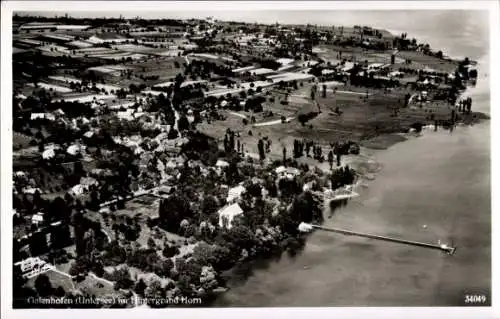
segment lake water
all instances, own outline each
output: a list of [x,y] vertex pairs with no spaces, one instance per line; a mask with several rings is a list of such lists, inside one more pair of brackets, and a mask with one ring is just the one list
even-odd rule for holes
[[[245,282],[231,283],[231,289],[216,302],[218,306],[454,306],[464,305],[464,295],[468,293],[484,294],[490,300],[491,280],[490,126],[487,121],[470,127],[458,127],[452,132],[427,130],[419,137],[411,138],[384,151],[373,151],[370,155],[383,166],[375,180],[367,183],[368,187],[359,189],[361,196],[337,212],[325,225],[426,242],[436,243],[440,240],[458,247],[455,255],[451,256],[435,250],[317,231],[308,239],[304,252],[292,259],[286,256],[262,269],[257,269]],[[387,22],[387,28],[394,30],[406,30],[411,38],[413,34],[427,35],[426,40],[434,47],[438,46],[451,56],[466,56],[480,60],[479,72],[481,78],[476,88],[470,90],[474,110],[489,113],[489,70],[487,19],[481,18],[481,13],[451,12],[446,11],[438,13],[414,13],[395,16],[389,12],[365,15],[364,24]]]

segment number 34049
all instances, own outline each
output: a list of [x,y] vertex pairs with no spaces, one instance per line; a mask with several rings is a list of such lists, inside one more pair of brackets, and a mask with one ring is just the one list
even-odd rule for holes
[[468,304],[486,303],[487,299],[485,295],[465,295],[465,303]]

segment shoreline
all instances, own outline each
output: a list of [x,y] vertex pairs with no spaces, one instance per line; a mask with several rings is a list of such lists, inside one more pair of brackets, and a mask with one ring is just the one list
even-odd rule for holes
[[[103,153],[99,147],[90,150],[100,171],[111,171],[113,180],[96,176],[96,186],[80,212],[81,202],[65,198],[60,210],[72,218],[87,214],[87,218],[62,220],[72,244],[64,256],[71,271],[80,271],[67,294],[82,289],[77,283],[102,272],[107,288],[137,297],[182,295],[202,297],[204,306],[216,306],[220,299],[230,307],[250,303],[296,305],[302,303],[329,305],[354,302],[384,303],[390,293],[400,291],[394,297],[395,302],[420,303],[409,298],[415,291],[425,293],[418,297],[431,303],[449,296],[452,287],[470,285],[477,272],[470,273],[467,262],[483,249],[489,249],[486,235],[491,206],[486,209],[485,181],[490,172],[484,156],[489,154],[489,111],[481,112],[486,104],[483,92],[477,93],[484,85],[484,75],[469,71],[477,62],[440,56],[426,44],[405,44],[406,35],[391,37],[394,43],[381,43],[387,52],[380,53],[370,41],[365,46],[363,26],[359,43],[351,35],[352,48],[344,52],[344,28],[338,41],[323,41],[328,50],[314,54],[312,46],[297,60],[317,60],[318,66],[302,63],[289,72],[314,74],[313,80],[279,86],[279,90],[259,88],[256,75],[231,78],[233,65],[227,65],[227,74],[206,61],[193,65],[182,52],[187,63],[180,67],[181,54],[170,67],[182,78],[166,99],[171,102],[162,115],[165,93],[156,99],[130,84],[130,92],[141,101],[131,106],[134,124],[159,124],[154,143],[133,126],[115,126],[112,120],[89,125],[98,133],[109,123],[108,138],[128,130],[146,143],[119,147],[112,140]],[[418,240],[458,240],[461,250],[456,260],[447,261],[424,250],[413,251],[314,232],[310,235],[297,231],[296,224],[306,221],[321,225]],[[88,174],[93,166],[74,165],[73,175],[65,185],[44,177],[52,166],[33,171],[33,186],[41,184],[42,200],[35,196],[19,200],[17,217],[27,212],[51,212],[58,202],[48,196],[72,186],[74,181],[83,183],[81,173]],[[232,88],[232,82],[243,84],[246,96],[217,96],[225,101],[191,98],[210,90],[208,86],[179,90],[190,74],[195,81],[199,75],[215,88]],[[105,213],[94,205],[150,184],[166,186],[157,195],[126,205],[124,199]],[[246,60],[239,50],[212,48],[209,41],[192,52],[217,53],[216,59],[265,68],[263,59]],[[31,148],[36,155],[45,149],[44,128],[52,141],[54,134],[44,124],[38,128],[39,138],[27,139],[38,129],[17,121],[19,145],[41,143]],[[224,219],[232,189],[238,182],[250,196],[236,199],[243,222],[232,233]],[[151,76],[146,69],[159,70],[148,57],[142,67],[130,82],[154,86],[155,81],[168,75],[170,71]],[[86,56],[73,72],[73,57],[57,65],[56,72],[77,73],[94,61]],[[335,51],[338,59],[351,53],[352,72],[345,72],[342,64],[331,65]],[[187,140],[186,147],[174,146],[170,152],[155,145],[177,138]],[[345,90],[329,90],[329,77],[343,78]],[[124,266],[127,283],[141,280],[143,285],[120,288],[123,279],[117,270]],[[31,238],[27,256],[43,251],[37,237]],[[443,33],[443,42],[454,41],[453,32],[462,30],[452,28]],[[30,84],[15,81],[17,86],[26,85],[18,92],[25,100]],[[111,83],[130,83],[122,71]],[[207,120],[195,120],[193,109],[203,110]],[[25,104],[18,102],[13,111],[25,114]],[[77,136],[68,135],[60,144],[74,143]],[[474,103],[455,103],[467,96],[474,97]],[[257,85],[257,91],[244,86],[249,79]],[[29,225],[29,219],[14,219],[20,226]],[[463,54],[474,38],[456,43],[464,44]],[[457,272],[465,280],[450,284]],[[41,62],[51,62],[58,54],[52,53]],[[391,66],[374,66],[391,58]],[[27,69],[28,74],[37,84],[38,76]],[[79,122],[70,129],[84,132]],[[119,112],[110,111],[111,117],[123,118]],[[280,58],[284,53],[279,50],[271,57]],[[48,214],[48,222],[61,216]],[[51,252],[45,256],[56,264]],[[224,135],[224,152],[219,148]],[[44,103],[45,93],[36,99]],[[88,111],[92,120],[97,111]],[[482,218],[486,224],[473,224]],[[219,75],[227,78],[216,83]],[[68,118],[78,115],[68,111]],[[38,163],[28,158],[26,164]],[[95,259],[93,247],[100,255]],[[486,259],[476,258],[479,265]],[[311,146],[315,156],[308,155]],[[19,238],[23,229],[13,235]]]
[[[354,198],[358,200],[362,203],[364,199],[363,192],[360,188],[370,188],[370,183],[377,179],[377,174],[384,169],[384,164],[374,158],[378,153],[386,151],[394,145],[417,138],[429,130],[434,130],[434,125],[424,125],[420,133],[403,132],[380,135],[374,138],[382,140],[382,142],[377,142],[384,147],[372,147],[362,146],[359,154],[355,155],[349,155],[342,160],[342,166],[348,165],[356,170],[358,177],[354,184],[350,186],[351,191],[355,193],[352,197],[339,199],[339,202],[344,200],[348,203],[350,199]],[[283,256],[268,258],[260,258],[248,261],[240,265],[236,265],[223,275],[226,281],[226,291],[242,286],[251,277],[254,270],[267,269],[273,262],[279,262]],[[456,123],[456,129],[477,124],[481,124],[491,119],[489,114],[481,112],[474,112],[474,114],[479,114],[483,117],[474,122],[469,124],[461,123]],[[224,292],[221,295],[217,296],[213,302],[218,307],[231,307],[231,301],[224,299]],[[470,95],[475,87],[467,87],[459,96]],[[310,238],[304,237],[304,247]],[[322,224],[327,222],[330,217],[326,216]],[[300,258],[301,250],[299,250],[296,257]],[[282,250],[281,255],[288,251]],[[239,274],[242,270],[243,275]],[[319,168],[319,165],[313,165]],[[334,210],[331,214],[335,214]],[[359,172],[366,170],[366,172]],[[442,131],[443,127],[439,130]]]

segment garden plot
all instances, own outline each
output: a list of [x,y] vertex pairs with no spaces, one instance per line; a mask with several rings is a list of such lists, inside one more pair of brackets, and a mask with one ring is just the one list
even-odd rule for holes
[[294,73],[283,73],[275,76],[271,76],[267,77],[274,80],[272,81],[278,81],[276,82],[282,81],[287,82],[296,80],[297,81],[310,80],[316,77],[310,74]]
[[107,52],[101,52],[93,54],[88,54],[89,57],[106,58],[125,57],[129,55],[131,53],[126,52],[122,52],[117,50],[111,50]]
[[49,45],[43,45],[36,48],[42,52],[57,54],[71,55],[69,54],[73,53],[67,47],[56,45],[51,44]]
[[56,29],[61,30],[84,30],[90,28],[90,26],[88,25],[55,25]]
[[100,47],[87,47],[89,48],[84,48],[77,50],[78,53],[87,54],[94,54],[114,52],[116,51],[108,48]]
[[134,106],[137,103],[134,101],[129,101],[127,102],[123,102],[115,104],[109,104],[108,107],[113,110],[118,110],[123,108],[127,108],[126,109]]
[[114,45],[113,48],[115,48],[119,50],[124,52],[143,53],[149,53],[157,51],[157,49],[152,48],[140,45],[130,44],[120,44],[118,45]]
[[93,44],[89,43],[89,42],[79,40],[73,41],[72,41],[66,44],[69,46],[80,48],[89,48],[93,47]]
[[168,56],[173,57],[181,55],[185,51],[181,50],[177,50],[173,49],[171,50],[161,51],[156,53],[157,55],[164,56]]
[[[48,83],[40,82],[37,83],[37,84],[39,88],[42,88],[48,91],[52,91],[62,93],[68,93],[73,91],[71,89],[64,86],[57,85]],[[28,83],[27,85],[31,87],[35,87],[36,86],[32,83]]]
[[81,83],[81,80],[78,79],[65,76],[49,76],[48,78],[52,80],[59,81],[66,83],[70,83],[72,82],[77,83]]
[[174,82],[170,81],[166,81],[168,82],[164,82],[154,85],[154,87],[160,87],[158,88],[164,87],[168,87],[174,85]]
[[[107,84],[97,83],[95,85],[98,89],[107,91],[108,92],[117,91],[121,89],[123,89],[119,86]],[[66,83],[70,83],[72,82],[77,83],[81,83],[82,81],[78,79],[64,76],[49,76],[49,79],[60,81]],[[93,85],[88,85],[89,89]]]
[[55,99],[55,101],[61,101],[63,100],[67,102],[72,102],[89,103],[93,101],[112,99],[116,97],[112,95],[98,94],[90,94],[88,95],[68,96],[60,97],[62,98]]
[[[190,81],[184,81],[180,86],[181,88],[184,87],[191,85],[197,84],[208,83],[208,81],[206,80],[194,80]],[[175,82],[171,81],[166,81],[168,82],[164,82],[154,85],[154,87],[167,87],[171,86],[175,84]]]
[[98,83],[97,82],[96,87],[102,90],[104,89],[105,91],[110,92],[110,93],[114,91],[115,92],[123,88],[120,87],[115,85],[104,84],[100,84]]
[[91,71],[95,71],[112,75],[119,76],[120,76],[121,71],[123,71],[128,69],[130,69],[126,67],[121,65],[104,65],[102,66],[92,67],[87,70]]
[[16,41],[20,42],[18,43],[26,44],[32,46],[39,46],[43,43],[41,41],[30,39],[20,39]]
[[[69,88],[62,86],[47,83],[39,82],[38,81],[37,86],[42,88],[46,90],[53,91],[61,93],[68,93],[73,91]],[[28,86],[33,87],[35,87],[33,83],[28,83]]]
[[138,60],[147,57],[146,55],[136,53],[132,54],[128,52],[118,52],[120,53],[110,54],[94,55],[93,57],[109,60],[114,60],[127,59]]
[[44,34],[44,37],[55,40],[70,41],[74,40],[75,37],[74,37],[70,35],[61,34],[55,33],[51,33],[49,34]]

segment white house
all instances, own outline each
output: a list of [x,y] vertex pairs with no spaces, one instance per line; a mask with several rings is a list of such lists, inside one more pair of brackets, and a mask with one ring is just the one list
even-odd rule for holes
[[55,157],[55,153],[54,149],[50,148],[51,149],[46,149],[42,154],[42,158],[46,160],[50,159],[54,157]]
[[68,154],[75,155],[79,154],[81,151],[81,150],[80,146],[76,145],[77,144],[73,144],[69,146],[66,151]]
[[85,187],[87,186],[81,184],[77,184],[71,188],[70,193],[71,194],[74,196],[78,197],[85,193],[87,191],[88,187]]
[[294,59],[286,58],[280,58],[276,60],[276,61],[282,65],[285,65],[293,63],[295,61]]
[[92,138],[90,137],[94,136],[94,132],[92,131],[87,131],[84,135],[84,137],[88,138]]
[[31,113],[31,120],[40,119],[45,119],[53,121],[55,120],[55,116],[53,114],[47,113]]
[[285,178],[292,179],[296,176],[300,174],[300,170],[296,169],[298,168],[280,166],[275,169],[275,171],[278,175],[281,178]]
[[235,203],[231,205],[221,209],[218,213],[219,213],[219,226],[224,228],[224,224],[229,230],[232,226],[232,222],[235,217],[240,215],[243,214],[243,210],[241,208],[238,203]]
[[32,223],[35,224],[39,224],[43,222],[44,221],[44,217],[42,212],[41,214],[40,212],[32,216]]
[[38,188],[28,187],[23,189],[23,193],[27,194],[31,194],[31,195],[35,194],[38,190],[41,194],[41,190]]
[[354,63],[352,62],[345,62],[345,63],[341,70],[344,72],[348,72],[354,68]]
[[321,72],[322,75],[326,75],[335,73],[335,71],[333,70],[327,69],[323,69]]
[[229,189],[227,200],[228,203],[232,203],[241,198],[241,196],[246,190],[244,186],[239,185],[239,186]]
[[226,161],[222,160],[218,159],[220,160],[217,160],[216,165],[216,167],[225,168],[223,167],[228,167],[229,165],[230,164]]

